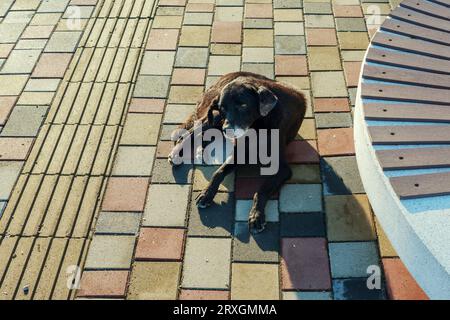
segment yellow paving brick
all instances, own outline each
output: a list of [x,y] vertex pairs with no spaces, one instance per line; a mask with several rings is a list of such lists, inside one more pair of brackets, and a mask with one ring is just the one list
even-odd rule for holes
[[[126,62],[128,53],[128,50],[125,48],[117,48],[116,54],[113,62],[114,68],[112,68],[104,81],[113,82],[117,82],[120,80],[120,76],[122,72],[123,67]],[[110,49],[113,50],[113,48]]]
[[97,112],[99,104],[103,103],[102,99],[111,99],[113,98],[106,96],[111,93],[104,93],[106,84],[97,82],[99,83],[93,83],[90,92],[86,89],[88,96],[86,101],[85,98],[79,100],[77,99],[74,104],[74,109],[72,112],[73,116],[71,116],[71,119],[74,123],[91,124]]
[[134,4],[127,16],[133,17],[138,17],[142,9],[145,2],[149,2],[150,1],[142,0],[136,0]]
[[118,137],[119,127],[117,126],[106,126],[103,134],[101,142],[98,149],[97,155],[92,165],[90,175],[104,175],[108,169],[113,159],[114,153],[111,151],[116,149],[119,141],[119,135]]
[[10,261],[10,257],[12,256],[15,246],[19,239],[19,237],[15,236],[9,236],[2,239],[1,240],[0,251],[0,255],[3,259],[0,259],[0,281],[4,276]]
[[241,55],[241,51],[242,47],[240,44],[211,44],[211,54],[218,55]]
[[243,43],[245,47],[273,47],[273,30],[269,29],[265,30],[266,29],[245,29],[244,32],[244,41]]
[[143,19],[140,19],[136,27],[136,31],[132,40],[130,47],[135,48],[142,47],[145,42],[146,38],[145,40],[146,31],[148,26],[148,21]]
[[[103,126],[90,126],[90,130],[89,135],[82,150],[82,154],[76,172],[78,174],[89,174],[91,170],[98,148],[99,144],[102,143],[102,136],[104,128]],[[107,144],[107,141],[103,142]],[[75,174],[73,173],[68,173],[69,174]]]
[[[133,76],[136,77],[135,74],[135,69],[136,69],[140,54],[140,50],[135,48],[131,48],[128,53],[126,62],[123,68],[122,74],[121,74],[120,78],[120,82],[129,82],[133,80]],[[110,79],[110,81],[114,81],[116,80]]]
[[66,175],[70,174],[74,174],[76,171],[85,146],[89,136],[90,128],[89,126],[78,126],[71,148],[68,154],[63,168],[62,169],[61,173]]
[[[136,28],[137,22],[138,21],[133,21],[121,19],[119,19],[116,24],[108,44],[108,47],[119,47],[122,40],[122,38],[126,36],[126,33],[128,33],[128,37],[132,36],[131,30],[132,32]],[[129,41],[131,42],[131,38]]]
[[97,69],[97,74],[96,81],[100,82],[104,82],[107,81],[108,76],[111,70],[112,69],[116,68],[120,68],[120,64],[113,64],[118,48],[107,48],[102,62],[98,70]]
[[203,86],[172,86],[170,90],[169,97],[169,103],[181,103],[190,104],[197,103],[203,91]]
[[57,124],[49,127],[48,133],[42,146],[39,154],[35,160],[35,164],[31,172],[37,173],[41,173],[45,172],[50,161],[53,151],[56,147],[58,140],[62,133],[65,125]]
[[20,199],[22,190],[24,187],[27,180],[27,175],[21,174],[19,177],[13,190],[11,193],[10,198],[0,220],[0,235],[7,233],[7,228],[14,213],[14,209],[17,203]]
[[[118,125],[123,124],[123,114],[129,101],[130,90],[131,84],[127,83],[128,84],[119,84],[116,96],[113,103],[110,113],[107,120],[107,125]],[[95,122],[97,125],[97,120]]]
[[[87,46],[95,47],[106,47],[108,44],[112,35],[112,33],[116,24],[117,19],[102,19],[100,23],[98,19],[92,33],[91,34],[87,43]],[[103,27],[103,30],[99,29],[97,32],[97,28],[100,28]]]
[[[76,125],[64,125],[64,128],[62,132],[59,140],[57,144],[54,152],[51,158],[48,162],[48,169],[42,172],[38,172],[34,171],[36,173],[59,174],[61,171],[68,153],[71,147],[71,143],[73,139],[76,132]],[[43,155],[44,157],[47,155]]]
[[[75,124],[80,123],[81,118],[86,111],[91,109],[86,107],[87,102],[90,96],[92,90],[94,94],[99,93],[96,91],[98,87],[102,88],[104,85],[90,82],[83,82],[80,86],[78,93],[70,111],[69,115],[66,119],[66,123],[71,124]],[[93,86],[96,90],[93,91]]]
[[88,118],[90,119],[83,118],[82,123],[106,124],[108,119],[109,114],[112,108],[113,103],[116,96],[117,95],[118,83],[108,83],[105,85],[105,89],[101,99],[94,119]]
[[52,106],[47,117],[46,123],[50,122],[57,123],[65,123],[75,100],[79,92],[80,83],[69,83],[67,88],[64,94],[63,100],[59,106],[52,105]]
[[22,93],[19,98],[17,104],[24,105],[50,105],[54,96],[54,92],[22,92]]
[[106,48],[95,48],[93,55],[86,72],[83,81],[86,82],[98,81],[96,77],[98,73],[98,71],[103,62],[104,56],[106,52]]
[[181,30],[181,35],[179,41],[179,46],[208,46],[210,37],[211,28],[208,26],[184,26]]
[[94,48],[84,48],[79,54],[80,56],[78,60],[74,60],[78,63],[76,65],[72,63],[69,68],[73,66],[74,66],[74,70],[71,74],[71,81],[75,82],[79,82],[83,80],[84,75],[89,65],[89,61],[90,61],[92,57],[94,52]]

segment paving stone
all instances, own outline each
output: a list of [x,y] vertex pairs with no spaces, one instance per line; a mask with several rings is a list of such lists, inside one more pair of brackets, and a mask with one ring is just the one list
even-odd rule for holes
[[243,45],[246,47],[272,47],[274,46],[273,41],[273,30],[269,29],[244,29],[244,36]]
[[159,29],[170,29],[181,28],[182,22],[182,16],[160,16],[156,15],[153,23],[152,28]]
[[134,262],[133,269],[131,275],[127,299],[134,300],[175,300],[177,296],[178,286],[178,282],[181,270],[181,262]]
[[0,125],[4,125],[5,124],[8,117],[16,102],[17,98],[18,97],[12,96],[0,96]]
[[175,63],[175,67],[198,67],[205,68],[207,67],[208,53],[208,48],[186,48],[182,47],[177,49],[177,54]]
[[129,146],[120,146],[117,151],[115,163],[112,174],[118,176],[150,176],[152,168],[155,155],[155,147]]
[[273,63],[274,61],[274,57],[273,48],[245,48],[244,47],[242,56],[243,62],[248,62],[253,63],[251,62],[262,63]]
[[308,28],[333,28],[335,27],[333,15],[306,15],[305,18],[305,27]]
[[89,19],[91,16],[94,9],[94,6],[68,6],[64,14],[63,13],[63,18],[70,19],[76,14],[80,19]]
[[332,296],[330,292],[322,291],[288,291],[282,293],[283,297],[283,300],[332,300]]
[[305,14],[332,14],[331,4],[327,2],[305,2],[303,10]]
[[[207,186],[212,177],[213,173],[220,167],[218,166],[195,166],[194,176],[193,191],[200,191],[204,190]],[[227,175],[219,187],[219,191],[232,192],[234,191],[234,181],[235,181],[233,172],[232,174]]]
[[0,220],[6,207],[7,203],[6,201],[0,201]]
[[61,53],[43,53],[40,58],[32,74],[32,78],[63,78],[66,70],[71,60],[72,56],[71,54]]
[[361,66],[362,62],[344,62],[343,64],[344,68],[344,72],[348,88],[349,87],[357,87],[359,82]]
[[331,283],[328,257],[325,238],[283,238],[281,244],[282,248],[281,263],[282,290],[327,290],[331,289]]
[[335,5],[333,6],[334,16],[337,17],[363,17],[363,13],[361,9],[361,6],[357,5]]
[[289,21],[296,22],[303,21],[303,10],[301,9],[275,9],[274,12],[274,21],[279,22],[285,21],[285,22]]
[[75,32],[71,31],[67,32],[63,31],[54,32],[50,38],[44,51],[47,52],[74,52],[77,47],[79,40],[81,36],[81,32]]
[[230,236],[232,231],[234,215],[234,199],[233,194],[225,193],[218,193],[214,198],[213,204],[209,207],[204,209],[200,209],[196,206],[195,199],[199,193],[193,191],[190,209],[188,236]]
[[148,76],[140,75],[137,79],[136,86],[134,92],[134,97],[147,98],[166,98],[170,82],[170,76],[158,76],[154,75],[152,76]]
[[222,75],[227,73],[236,71],[240,71],[240,64],[241,58],[238,56],[211,56],[209,62],[208,75]]
[[208,26],[212,24],[213,17],[213,13],[209,13],[201,12],[202,13],[194,12],[189,12],[185,14],[183,22],[184,25],[208,25]]
[[[235,193],[236,199],[253,199],[255,194],[261,187],[265,180],[264,178],[259,177],[257,178],[238,178],[236,179],[235,188]],[[271,198],[274,199],[278,199],[279,194],[278,192],[274,194],[273,194]]]
[[345,83],[343,72],[337,71],[330,72],[312,72],[311,77],[313,92],[314,97],[345,97],[348,95]]
[[109,178],[105,194],[103,200],[102,209],[105,211],[143,211],[144,209],[145,200],[148,184],[148,178],[139,178],[117,177]]
[[321,161],[321,165],[324,184],[326,194],[334,194],[338,195],[341,194],[364,193],[364,189],[359,174],[355,157],[353,156],[348,156],[346,157],[329,157],[325,158]]
[[184,237],[185,232],[184,229],[162,228],[147,228],[145,227],[141,229],[136,248],[135,255],[135,259],[140,260],[182,260]]
[[179,42],[179,46],[202,47],[207,47],[209,44],[210,35],[211,31],[211,27],[207,26],[182,26],[181,33]]
[[315,120],[313,119],[304,119],[296,137],[296,139],[303,140],[307,140],[316,139],[316,133]]
[[306,45],[304,36],[275,36],[275,54],[279,55],[282,54],[306,54]]
[[242,43],[242,22],[225,22],[215,21],[212,27],[211,42],[214,43]]
[[366,29],[366,24],[364,18],[336,18],[336,28],[338,32],[345,31],[359,31],[364,32],[368,29]]
[[355,104],[356,98],[357,88],[348,88],[348,93],[350,101],[350,103],[352,106],[352,108]]
[[333,46],[337,45],[337,42],[336,33],[334,29],[328,29],[318,28],[314,29],[310,28],[311,29],[307,29],[306,36],[307,45],[310,46]]
[[245,5],[245,18],[272,18],[273,16],[273,12],[272,5],[269,3],[261,3],[255,4],[249,3]]
[[377,289],[371,289],[373,290],[367,288],[367,277],[362,278],[337,279],[333,280],[333,291],[335,300],[385,300],[385,295],[383,290]]
[[368,37],[366,32],[338,32],[338,38],[341,50],[354,50],[363,49],[363,50],[367,49],[367,48],[369,44]]
[[26,23],[3,23],[1,24],[0,25],[0,43],[15,43],[19,38],[22,32],[25,28],[26,27]]
[[312,72],[313,71],[338,70],[342,70],[340,57],[338,47],[312,47],[308,49],[309,67]]
[[50,105],[53,99],[53,97],[55,93],[53,92],[23,92],[19,98],[17,102],[18,105]]
[[203,69],[185,68],[176,68],[178,69],[174,69],[172,77],[172,85],[203,85],[205,81],[205,70]]
[[171,136],[174,130],[179,128],[179,125],[175,124],[164,124],[162,127],[159,139],[161,140],[159,141],[172,141]]
[[276,36],[303,36],[304,34],[304,30],[303,23],[297,22],[276,22],[274,27],[274,31]]
[[55,92],[57,89],[60,82],[60,79],[44,79],[40,78],[38,79],[30,79],[27,83],[25,87],[24,91],[33,92]]
[[248,18],[244,20],[244,28],[247,29],[272,29],[273,27],[273,19],[254,19]]
[[13,10],[36,10],[38,7],[40,3],[40,0],[16,0],[10,9]]
[[333,278],[360,277],[367,277],[367,268],[370,266],[379,266],[379,257],[376,242],[341,242],[339,243],[329,243],[329,247],[331,271]]
[[121,236],[97,235],[92,239],[85,265],[85,270],[96,269],[129,269],[132,259],[133,251],[135,243],[135,236]]
[[303,76],[277,76],[276,79],[278,81],[283,82],[292,86],[299,90],[305,90],[303,89],[309,90],[310,86],[309,77]]
[[231,300],[279,300],[278,265],[266,264],[257,264],[253,263],[249,264],[241,263],[232,263],[231,298]]
[[185,6],[186,4],[186,0],[161,0],[159,3],[159,5],[164,6]]
[[215,10],[215,14],[214,21],[242,21],[243,13],[243,8],[241,7],[216,7]]
[[331,241],[353,241],[376,240],[376,235],[369,202],[366,195],[341,195],[337,196],[325,196],[325,204],[327,219],[327,229],[328,239]]
[[233,258],[233,262],[262,262],[267,263],[269,262],[278,263],[279,259],[279,225],[276,223],[270,223],[266,224],[266,227],[263,232],[256,234],[250,234],[248,224],[247,222],[236,222],[234,229]]
[[69,2],[69,0],[43,0],[37,11],[38,12],[64,12]]
[[316,119],[317,128],[321,129],[324,128],[330,128],[351,127],[352,125],[352,118],[350,113],[319,113],[315,115]]
[[159,129],[161,121],[161,115],[157,114],[129,114],[126,121],[123,131],[121,139],[121,145],[156,145],[158,136]]
[[62,15],[61,13],[36,13],[31,21],[29,25],[50,25],[55,26],[59,21]]
[[3,24],[20,23],[25,23],[25,24],[29,23],[34,13],[34,12],[29,10],[27,11],[9,11],[8,13],[2,21]]
[[165,123],[183,123],[192,113],[195,109],[195,105],[193,104],[185,104],[187,105],[179,104],[171,104],[167,105],[163,121]]
[[386,286],[389,298],[393,300],[428,300],[429,298],[426,294],[420,287],[399,258],[394,258],[392,259],[382,259],[383,263],[384,271],[386,278]]
[[344,62],[360,62],[364,60],[365,50],[342,50],[341,52],[342,58]]
[[0,96],[5,96],[12,95],[10,96],[19,95],[24,87],[27,80],[28,80],[28,76],[26,75],[0,75],[0,83],[2,83],[2,86],[0,88]]
[[165,101],[165,99],[148,99],[136,98],[132,98],[131,101],[128,112],[133,113],[162,113],[164,109]]
[[314,109],[315,113],[326,112],[346,112],[350,111],[349,103],[347,98],[315,98],[314,101]]
[[282,75],[308,75],[308,71],[306,59],[306,56],[286,55],[275,55],[275,73],[277,76]]
[[326,129],[318,130],[318,141],[319,153],[323,156],[332,156],[347,155],[351,155],[355,154],[353,134],[353,128],[340,128],[336,129]]
[[242,71],[252,72],[255,73],[260,74],[267,77],[267,78],[274,79],[274,65],[272,64],[251,63],[243,63],[242,66]]
[[0,181],[0,200],[8,200],[13,188],[16,181],[20,173],[23,163],[24,162],[18,161],[0,161],[0,177],[2,177]]
[[301,0],[273,0],[274,8],[303,8],[303,1]]
[[9,136],[32,137],[36,137],[40,127],[47,112],[48,106],[16,106],[11,113],[7,122],[0,135],[4,137]]
[[[203,86],[171,86],[168,102],[172,104],[196,104],[201,97],[203,93]],[[186,119],[184,117],[183,121]]]
[[380,254],[382,258],[389,257],[398,257],[398,255],[388,238],[380,224],[377,218],[375,218],[375,222],[377,234],[378,243],[380,251]]
[[[242,222],[247,222],[248,220],[249,213],[253,204],[253,200],[236,200],[235,213],[236,211],[235,220]],[[278,200],[269,200],[266,205],[265,212],[266,222],[279,222]]]
[[220,289],[228,289],[230,285],[229,281],[230,277],[231,239],[221,238],[188,238],[187,241],[184,261],[182,283],[182,287],[187,288]]
[[38,58],[40,54],[40,50],[13,50],[10,54],[3,67],[1,71],[2,74],[20,74],[31,73]]
[[281,237],[325,237],[325,221],[323,213],[317,212],[319,213],[297,214],[299,213],[289,214],[282,214],[280,218],[281,222]]
[[15,44],[13,42],[12,44],[6,43],[0,43],[0,58],[5,59],[6,59],[14,47]]
[[290,167],[292,171],[292,177],[286,182],[289,183],[306,183],[310,184],[315,183],[320,183],[321,181],[320,173],[320,169],[318,165],[303,165],[291,164]]
[[150,31],[149,36],[146,47],[146,50],[176,50],[177,46],[179,31],[178,29],[153,29],[153,27]]
[[129,271],[84,271],[82,277],[79,290],[77,292],[77,297],[124,297],[126,293],[127,282]]
[[98,219],[96,224],[96,228],[95,232],[98,234],[127,234],[134,235],[138,234],[141,217],[140,213],[134,212],[103,212],[105,211],[99,213]]
[[183,227],[184,227],[186,218],[187,206],[190,194],[190,187],[187,185],[163,185],[151,184],[148,191],[146,204],[142,225],[147,226]]
[[165,158],[167,159],[169,154],[171,151],[174,145],[175,144],[171,141],[159,141],[158,144],[156,151],[156,157],[159,158]]
[[292,142],[287,146],[286,155],[287,159],[290,164],[295,163],[319,163],[319,155],[317,151],[317,146],[315,140],[296,140]]
[[214,3],[188,3],[186,7],[186,12],[213,12],[214,10]]
[[182,289],[179,296],[179,300],[228,300],[229,298],[229,291],[219,290],[196,290]]
[[241,55],[242,48],[242,44],[232,44],[220,43],[214,44],[216,43],[211,43],[211,54],[218,55]]
[[317,184],[290,184],[282,186],[280,193],[280,212],[318,212],[322,211],[322,190],[321,185]]
[[10,138],[0,137],[0,160],[25,160],[31,147],[33,142],[33,138]]
[[[381,3],[377,3],[377,7],[376,8],[380,15],[389,15],[391,11],[392,10],[390,5],[386,3],[386,4]],[[364,14],[369,15],[374,13],[374,10],[373,3],[362,3],[362,9],[364,13]],[[395,1],[398,2],[398,0]]]
[[171,75],[175,57],[175,52],[169,51],[147,51],[144,55],[141,66],[140,73],[142,75]]

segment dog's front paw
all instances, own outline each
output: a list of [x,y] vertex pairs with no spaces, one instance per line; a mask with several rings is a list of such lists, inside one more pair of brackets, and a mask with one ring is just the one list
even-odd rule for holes
[[210,206],[213,202],[214,194],[208,189],[207,189],[198,194],[197,196],[195,200],[196,200],[196,204],[198,208],[206,208]]
[[248,219],[249,228],[250,232],[254,234],[262,232],[264,229],[266,224],[265,217],[264,213],[259,211],[255,208],[252,208],[249,215],[249,221]]

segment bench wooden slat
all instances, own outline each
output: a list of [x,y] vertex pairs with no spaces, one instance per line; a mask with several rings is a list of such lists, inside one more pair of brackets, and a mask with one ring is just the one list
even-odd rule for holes
[[380,164],[384,170],[414,169],[437,168],[450,167],[450,148],[437,148],[431,147],[429,148],[387,150],[381,150],[376,152],[377,157]]
[[380,66],[381,65],[365,65],[363,73],[363,77],[368,79],[372,79],[397,82],[411,84],[415,84],[433,86],[439,88],[445,88],[450,89],[450,75],[445,75],[428,72],[414,70],[408,69],[404,69]]
[[450,61],[437,59],[431,57],[423,56],[424,57],[411,54],[396,52],[391,51],[382,49],[374,48],[370,48],[367,55],[366,59],[367,61],[381,63],[390,65],[403,67],[414,68],[419,70],[428,71],[446,74],[450,74]]
[[423,26],[440,30],[447,32],[450,32],[450,25],[441,19],[412,10],[403,7],[399,7],[392,11],[391,16],[418,24]]
[[440,4],[449,8],[450,8],[450,0],[430,0],[430,2],[438,4]]
[[417,125],[411,125],[409,126],[372,126],[368,127],[369,133],[373,144],[391,145],[394,144],[450,144],[450,126]]
[[401,199],[415,198],[444,195],[450,194],[450,172],[440,173],[429,174],[410,176],[394,177],[390,179],[391,184],[394,190]]
[[379,83],[362,83],[362,87],[361,94],[363,98],[370,98],[386,100],[392,100],[412,102],[422,102],[436,104],[442,104],[446,105],[450,104],[450,91],[447,89],[440,89],[406,85],[390,85]]
[[372,42],[374,44],[396,49],[407,51],[415,53],[422,55],[431,56],[443,59],[450,60],[449,53],[450,55],[450,47],[443,45],[422,40],[416,39],[411,39],[411,38],[399,35],[389,34],[381,32],[377,32],[375,36],[373,37]]
[[450,122],[450,106],[444,106],[420,104],[387,104],[365,103],[364,106],[364,114],[366,119],[371,120],[384,120],[388,121],[390,120],[421,121]]
[[423,27],[421,26],[396,19],[386,19],[382,25],[380,29],[408,36],[413,36],[425,41],[430,41],[446,45],[450,45],[450,33]]
[[442,6],[438,4],[433,4],[429,2],[421,0],[405,0],[401,2],[401,6],[404,7],[421,12],[439,17],[445,19],[450,20],[450,11],[444,6]]

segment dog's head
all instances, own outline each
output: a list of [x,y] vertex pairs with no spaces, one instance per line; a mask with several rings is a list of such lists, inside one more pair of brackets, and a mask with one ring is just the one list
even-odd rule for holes
[[264,86],[247,78],[238,78],[231,82],[223,88],[216,106],[224,120],[222,128],[224,135],[228,138],[235,139],[243,136],[256,120],[269,114],[277,104],[278,99],[274,93]]

